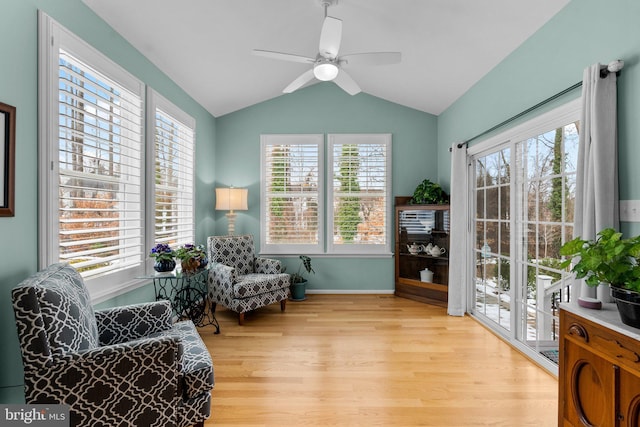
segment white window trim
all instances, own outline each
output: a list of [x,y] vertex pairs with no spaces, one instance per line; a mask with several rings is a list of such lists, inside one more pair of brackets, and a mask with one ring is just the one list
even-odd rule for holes
[[581,98],[578,98],[529,120],[523,123],[469,147],[466,153],[468,157],[491,151],[510,141],[522,141],[546,131],[555,127],[564,125],[575,117],[580,115],[582,108]]
[[[90,61],[96,68],[109,71],[110,77],[133,92],[139,94],[144,102],[144,84],[44,13],[38,10],[39,84],[39,168],[41,172],[39,176],[39,270],[58,260],[53,259],[52,254],[57,253],[57,240],[53,236],[58,236],[58,222],[50,214],[53,208],[58,206],[57,179],[51,179],[52,175],[57,178],[57,150],[51,139],[57,138],[58,130],[57,114],[51,112],[57,112],[57,72],[51,72],[58,67],[58,55],[61,39],[64,39],[64,46],[67,51]],[[130,268],[104,276],[85,281],[93,303],[103,301],[136,288],[147,282],[137,278],[144,274],[144,263],[136,267]],[[141,188],[145,188],[144,177],[141,177]]]
[[[324,150],[324,134],[262,134],[261,139],[260,164],[261,168],[260,175],[261,179],[260,194],[260,254],[282,255],[291,254],[311,254],[315,255],[324,253],[324,243],[325,229],[323,214],[325,207],[324,187],[325,183]],[[265,234],[267,229],[266,221],[265,206],[266,201],[265,176],[266,172],[264,159],[266,146],[275,143],[284,145],[288,143],[297,145],[306,144],[318,146],[318,210],[319,214],[318,231],[318,244],[290,244],[270,245],[266,244]]]
[[[191,234],[192,238],[191,241],[185,243],[195,243],[195,152],[196,130],[196,120],[157,92],[151,88],[147,88],[146,109],[145,119],[146,137],[145,141],[146,147],[146,156],[145,173],[147,182],[145,199],[146,213],[145,217],[146,221],[145,230],[145,247],[147,251],[155,245],[155,186],[155,145],[156,109],[161,109],[183,124],[191,128],[194,134],[194,143],[192,177],[192,181],[194,184],[191,201],[193,206],[191,218],[192,225]],[[147,257],[146,263],[146,270],[147,274],[153,274],[153,259]]]
[[[85,60],[98,70],[107,70],[109,78],[141,97],[143,113],[141,164],[146,168],[141,177],[140,187],[143,192],[141,203],[141,221],[144,231],[142,246],[143,260],[138,266],[85,281],[93,303],[99,303],[149,283],[149,279],[144,277],[152,272],[152,260],[146,256],[153,244],[154,232],[155,181],[153,175],[155,163],[155,112],[157,107],[192,129],[194,133],[194,156],[195,160],[196,120],[150,88],[145,98],[145,84],[43,12],[38,10],[38,55],[39,63],[38,82],[39,86],[38,139],[39,149],[38,164],[40,172],[38,182],[39,189],[38,242],[38,268],[42,269],[56,261],[51,254],[57,254],[58,220],[49,213],[58,206],[58,177],[57,146],[52,139],[57,140],[58,130],[58,100],[58,58],[61,41],[66,51]],[[192,209],[192,234],[195,242],[195,209]],[[194,186],[192,203],[195,208],[195,171],[192,169]]]
[[[286,257],[307,254],[322,257],[385,258],[393,256],[391,249],[393,221],[392,184],[392,134],[327,134],[327,145],[324,134],[261,134],[261,148],[260,225],[260,254]],[[333,197],[333,187],[332,142],[336,138],[340,139],[335,143],[343,143],[351,141],[357,144],[363,144],[363,138],[373,138],[372,144],[385,144],[387,152],[385,160],[387,174],[385,195],[387,200],[386,213],[386,241],[384,245],[368,245],[364,244],[338,245],[333,244],[331,232],[333,228],[333,210],[327,204]],[[312,245],[293,244],[267,245],[265,241],[266,226],[265,203],[266,198],[265,179],[265,146],[269,144],[286,144],[288,139],[293,144],[305,143],[317,144],[319,148],[318,159],[318,210],[319,214],[318,235],[318,244]],[[325,162],[325,155],[329,157]]]
[[[327,182],[326,186],[327,190],[326,201],[332,201],[334,196],[333,179],[333,146],[336,144],[348,144],[361,145],[370,144],[385,145],[386,150],[385,163],[386,172],[385,183],[385,196],[386,200],[385,219],[385,229],[386,237],[384,245],[358,244],[335,244],[331,235],[327,236],[327,254],[376,255],[384,255],[391,256],[391,243],[393,216],[392,210],[393,206],[391,194],[392,182],[391,170],[392,166],[392,135],[388,133],[386,134],[328,134],[327,137],[328,142],[327,147],[328,157],[326,169],[332,173],[327,173]],[[328,205],[326,214],[327,220],[327,230],[332,230],[334,222],[334,210]],[[329,235],[333,232],[329,231]]]

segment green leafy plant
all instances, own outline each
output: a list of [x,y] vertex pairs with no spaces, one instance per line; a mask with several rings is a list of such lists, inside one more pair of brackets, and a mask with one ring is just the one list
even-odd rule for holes
[[203,268],[207,263],[207,259],[206,254],[202,245],[196,245],[189,243],[187,243],[175,250],[175,257],[181,261],[183,271],[194,271],[199,268]]
[[412,199],[410,200],[410,204],[446,204],[449,200],[448,194],[442,189],[440,185],[425,178],[415,189]]
[[561,268],[567,268],[574,260],[579,259],[573,266],[571,270],[579,280],[584,278],[587,286],[596,286],[602,283],[607,283],[612,286],[640,292],[640,268],[638,261],[640,254],[640,236],[623,239],[621,234],[610,227],[598,232],[596,240],[584,240],[579,237],[564,244],[560,250],[560,254],[568,258],[561,264]]
[[311,264],[311,260],[308,256],[304,255],[300,255],[299,257],[301,261],[297,272],[292,274],[291,275],[291,284],[300,283],[304,282],[306,280],[302,274],[303,266],[307,273],[311,273],[315,274]]

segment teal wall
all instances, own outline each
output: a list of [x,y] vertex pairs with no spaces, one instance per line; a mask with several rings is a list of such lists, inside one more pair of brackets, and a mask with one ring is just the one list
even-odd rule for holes
[[[37,146],[38,112],[37,103],[37,12],[39,8],[92,45],[195,118],[197,122],[197,201],[196,212],[198,240],[202,243],[214,229],[212,212],[213,196],[211,190],[214,175],[213,156],[215,148],[215,119],[101,20],[79,0],[3,0],[0,16],[0,101],[17,107],[16,154],[15,217],[0,219],[0,247],[2,251],[2,267],[0,271],[0,390],[0,402],[22,402],[22,368],[10,299],[10,289],[37,270],[38,225],[37,170],[38,151]],[[147,286],[103,305],[150,300],[152,294]]]
[[[450,181],[450,155],[448,149],[452,143],[468,139],[582,80],[583,69],[596,62],[607,63],[616,59],[624,59],[625,66],[618,81],[620,199],[640,199],[640,169],[636,166],[640,155],[640,68],[638,64],[640,57],[640,3],[636,0],[573,0],[536,33],[438,117],[438,137],[439,181],[447,188]],[[580,96],[581,91],[578,89],[565,97],[564,101]],[[627,230],[632,225],[626,224]]]
[[[260,225],[259,221],[260,139],[260,134],[295,133],[392,133],[392,195],[412,195],[416,185],[426,178],[437,180],[437,158],[433,155],[437,134],[436,117],[416,110],[385,101],[363,93],[353,96],[347,94],[332,83],[318,83],[296,92],[273,99],[218,118],[216,140],[216,184],[222,186],[248,187],[249,191],[248,211],[238,213],[236,224],[236,233],[253,233],[259,247]],[[316,274],[309,277],[309,289],[336,290],[375,290],[392,291],[394,278],[392,258],[368,258],[316,257],[312,258]],[[227,221],[223,212],[217,212],[216,233],[226,234]],[[299,262],[297,258],[281,258],[290,271],[297,271]]]

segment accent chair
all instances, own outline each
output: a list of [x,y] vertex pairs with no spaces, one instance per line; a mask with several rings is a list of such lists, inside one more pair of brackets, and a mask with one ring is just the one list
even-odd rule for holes
[[191,321],[172,323],[172,309],[168,301],[137,304],[96,311],[92,307],[89,294],[81,276],[74,268],[64,262],[50,266],[25,280],[12,291],[13,305],[24,368],[25,398],[27,404],[64,404],[70,407],[70,425],[77,426],[202,426],[211,413],[211,390],[214,384],[213,364],[207,349]]
[[214,313],[218,303],[237,313],[240,326],[244,323],[245,313],[273,303],[280,302],[281,311],[285,311],[286,302],[290,294],[290,275],[282,272],[282,267],[279,260],[260,257],[255,256],[253,235],[230,235],[228,236],[209,236],[208,241],[208,257],[210,261],[208,285],[212,309]]

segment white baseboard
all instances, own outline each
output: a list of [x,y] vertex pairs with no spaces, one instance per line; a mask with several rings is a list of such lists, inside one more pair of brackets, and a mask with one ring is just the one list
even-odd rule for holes
[[339,289],[341,290],[323,289],[307,289],[306,292],[308,294],[339,294],[344,295],[367,294],[393,294],[395,290],[345,290]]

